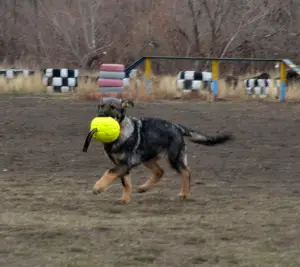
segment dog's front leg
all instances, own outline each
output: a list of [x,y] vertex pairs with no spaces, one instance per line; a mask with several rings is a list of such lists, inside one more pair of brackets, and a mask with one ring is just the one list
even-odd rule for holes
[[120,177],[124,177],[125,175],[129,174],[129,170],[128,166],[123,164],[118,164],[120,165],[116,165],[114,168],[110,169],[104,173],[104,174],[96,183],[93,188],[93,193],[96,194],[104,191],[107,186],[112,183],[118,178]]
[[131,179],[130,174],[128,174],[123,177],[121,177],[121,181],[123,186],[123,191],[122,196],[119,200],[119,202],[123,204],[127,204],[129,203],[131,199],[132,189]]

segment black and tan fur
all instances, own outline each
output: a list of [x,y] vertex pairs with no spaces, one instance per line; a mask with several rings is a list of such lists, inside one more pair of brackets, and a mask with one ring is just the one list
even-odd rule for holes
[[[123,187],[123,194],[120,200],[123,203],[128,203],[131,199],[132,187],[130,173],[133,168],[141,164],[150,169],[152,173],[149,179],[139,187],[139,192],[146,192],[159,182],[164,173],[163,169],[159,166],[158,161],[163,154],[166,155],[171,166],[181,177],[181,190],[179,195],[180,199],[187,199],[190,189],[190,172],[187,161],[186,147],[184,137],[186,137],[192,142],[199,144],[210,146],[224,143],[234,138],[229,134],[223,134],[215,136],[208,136],[195,131],[182,125],[173,123],[159,118],[139,118],[131,117],[126,115],[126,108],[135,106],[132,101],[122,101],[118,102],[112,100],[98,105],[98,109],[97,116],[110,116],[116,119],[120,123],[121,129],[121,133],[118,139],[112,143],[104,144],[104,150],[115,166],[105,172],[103,176],[95,184],[93,190],[95,194],[102,192],[106,187],[120,177]],[[84,146],[83,151],[86,152],[95,130],[90,132],[86,139]]]

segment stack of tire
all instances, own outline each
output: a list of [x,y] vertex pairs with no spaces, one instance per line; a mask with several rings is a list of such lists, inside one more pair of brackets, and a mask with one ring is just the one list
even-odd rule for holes
[[98,82],[98,87],[100,92],[103,93],[122,93],[124,90],[125,69],[125,66],[122,64],[102,64],[100,67],[100,72]]

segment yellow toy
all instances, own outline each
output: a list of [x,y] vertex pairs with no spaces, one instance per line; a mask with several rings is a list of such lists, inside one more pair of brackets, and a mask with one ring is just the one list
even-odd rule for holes
[[118,138],[120,134],[120,126],[118,122],[114,119],[111,117],[96,117],[91,121],[90,126],[90,131],[93,131],[94,129],[98,130],[91,136],[95,139],[101,142],[105,143],[109,143],[113,142],[118,139]]
[[91,140],[93,138],[103,143],[109,143],[113,142],[119,138],[120,134],[120,124],[116,120],[111,117],[96,117],[91,121],[90,126],[90,131],[87,137],[86,138],[85,144],[83,150],[85,152],[87,152],[88,147]]

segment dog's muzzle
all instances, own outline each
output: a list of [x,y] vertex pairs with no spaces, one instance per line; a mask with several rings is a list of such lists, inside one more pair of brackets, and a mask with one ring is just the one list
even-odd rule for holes
[[97,115],[97,117],[108,117],[108,115],[107,115],[103,112],[98,112]]

